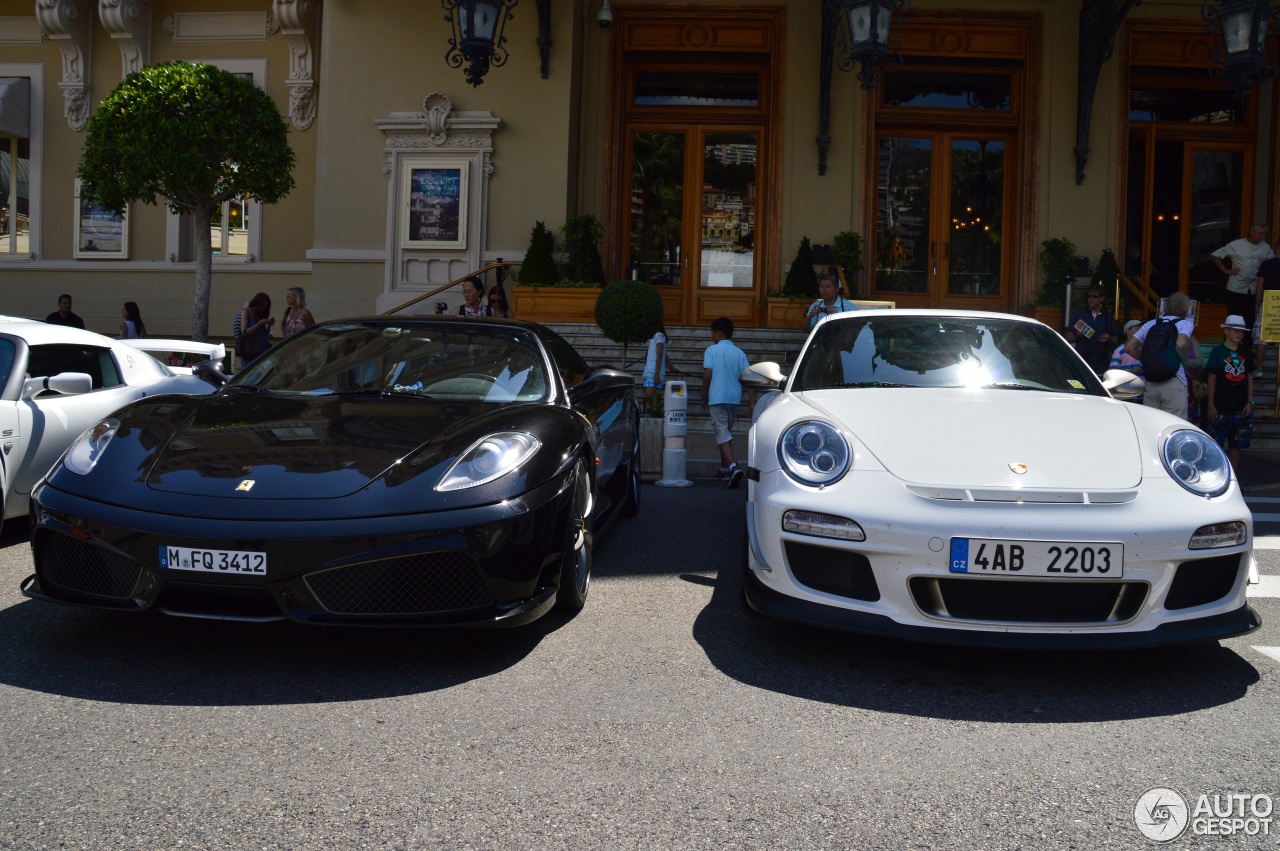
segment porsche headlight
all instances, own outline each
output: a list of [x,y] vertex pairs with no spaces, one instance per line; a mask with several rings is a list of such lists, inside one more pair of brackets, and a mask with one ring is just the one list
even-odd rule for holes
[[118,430],[120,423],[116,419],[108,418],[88,429],[73,443],[64,456],[63,465],[70,471],[79,475],[87,475],[94,467]]
[[494,480],[516,469],[533,455],[540,446],[540,441],[532,435],[518,432],[503,432],[490,435],[476,442],[458,457],[436,486],[437,491],[453,491],[481,485]]
[[789,475],[803,483],[813,485],[825,485],[836,481],[842,477],[850,466],[851,453],[847,442],[837,429],[828,423],[820,421],[807,421],[795,424],[786,430],[779,443],[779,457],[784,469]]
[[1231,477],[1230,465],[1224,452],[1212,439],[1198,430],[1186,429],[1176,429],[1162,436],[1160,450],[1161,459],[1167,471],[1180,485],[1195,494],[1205,496],[1217,496],[1225,492],[1230,485]]

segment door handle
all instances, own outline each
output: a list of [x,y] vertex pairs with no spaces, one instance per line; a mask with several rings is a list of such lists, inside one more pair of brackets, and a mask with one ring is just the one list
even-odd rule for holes
[[932,273],[935,277],[938,273],[937,254],[937,241],[935,240],[930,243],[930,254],[932,270]]

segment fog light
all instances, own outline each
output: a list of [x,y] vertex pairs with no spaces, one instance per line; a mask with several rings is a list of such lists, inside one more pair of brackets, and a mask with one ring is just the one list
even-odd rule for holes
[[1207,549],[1234,546],[1244,543],[1247,535],[1246,524],[1242,521],[1233,521],[1229,522],[1209,525],[1197,529],[1191,538],[1189,545],[1189,549]]
[[798,510],[789,510],[784,513],[782,520],[782,527],[784,531],[813,536],[858,541],[866,540],[863,529],[854,521],[850,519],[822,513]]

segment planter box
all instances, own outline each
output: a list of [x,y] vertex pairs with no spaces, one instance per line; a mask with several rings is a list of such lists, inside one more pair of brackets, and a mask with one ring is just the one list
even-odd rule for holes
[[664,442],[663,435],[665,419],[653,417],[641,417],[640,422],[640,437],[641,473],[647,479],[656,479],[661,477],[662,470]]
[[603,288],[540,287],[514,286],[511,290],[511,299],[515,315],[518,319],[540,322],[595,322],[595,304]]
[[768,297],[766,307],[766,327],[775,328],[798,329],[808,306],[812,303],[812,299],[781,297]]

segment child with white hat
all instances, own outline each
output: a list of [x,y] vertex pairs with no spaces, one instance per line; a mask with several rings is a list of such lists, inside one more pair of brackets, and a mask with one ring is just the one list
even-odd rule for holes
[[1242,315],[1231,314],[1221,326],[1224,332],[1224,342],[1213,349],[1205,365],[1208,387],[1207,407],[1208,419],[1207,429],[1226,450],[1233,467],[1238,467],[1240,451],[1250,447],[1253,422],[1254,402],[1253,398],[1254,378],[1257,368],[1252,352],[1241,344],[1248,328]]

